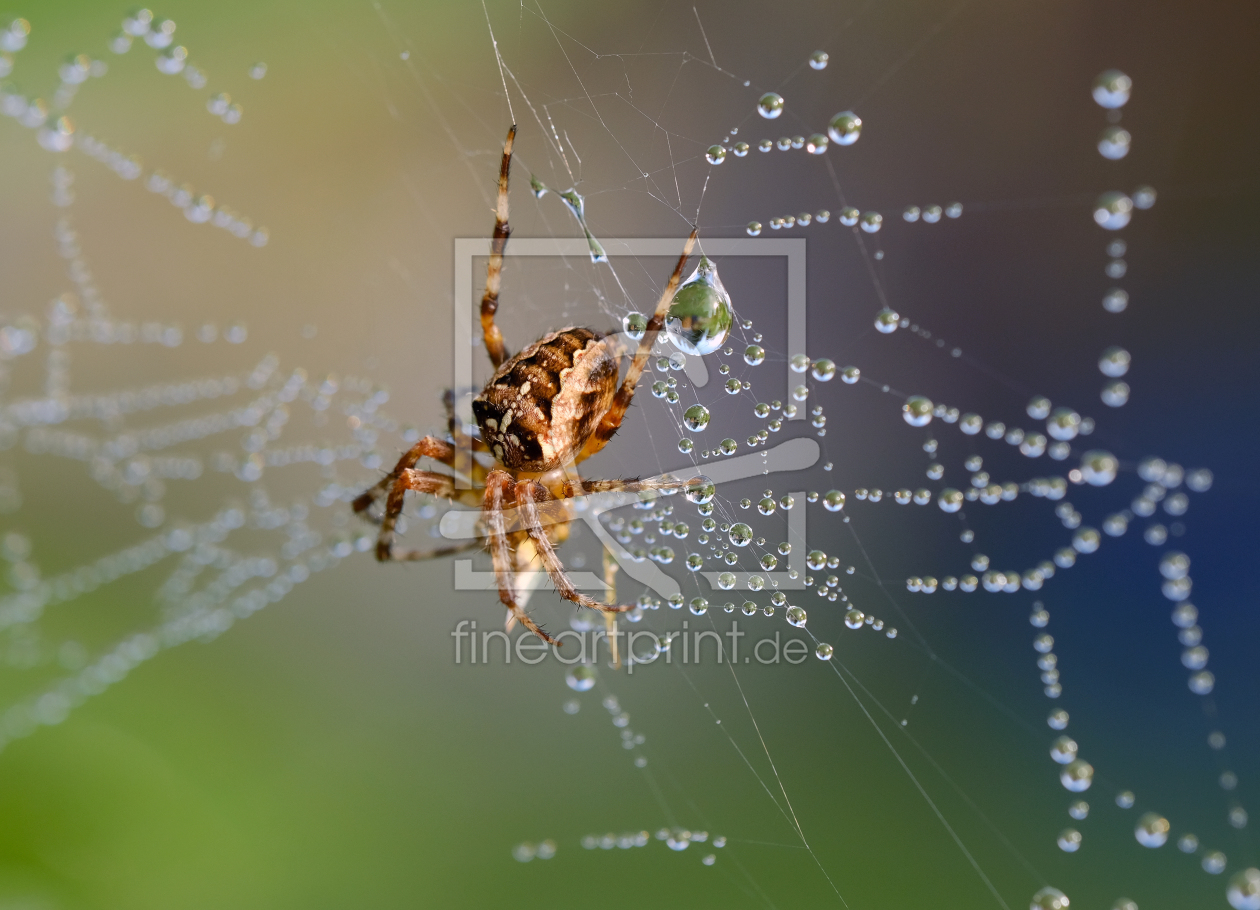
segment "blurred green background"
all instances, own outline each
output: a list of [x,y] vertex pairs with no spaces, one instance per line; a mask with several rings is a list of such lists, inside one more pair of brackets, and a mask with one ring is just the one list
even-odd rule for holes
[[[518,236],[574,235],[558,200],[526,193],[526,175],[583,191],[597,235],[683,237],[702,199],[701,236],[741,236],[746,221],[839,204],[822,160],[770,156],[710,169],[701,153],[737,125],[742,139],[819,129],[835,111],[853,106],[867,123],[858,145],[829,152],[852,204],[886,212],[879,276],[901,307],[1015,383],[929,359],[902,334],[870,345],[876,296],[851,242],[810,234],[811,355],[858,359],[868,373],[1017,419],[1030,388],[1095,403],[1097,350],[1120,341],[1135,352],[1134,403],[1104,427],[1106,444],[1129,461],[1152,451],[1217,470],[1218,483],[1187,536],[1220,688],[1217,701],[1245,801],[1258,765],[1254,539],[1255,151],[1255,10],[1246,4],[1101,3],[577,4],[173,2],[160,9],[209,81],[203,91],[157,71],[141,42],[123,57],[107,51],[126,7],[46,0],[19,10],[33,29],[10,80],[30,95],[52,96],[65,55],[84,52],[110,64],[108,76],[82,85],[70,113],[78,129],[189,183],[270,229],[261,250],[184,218],[164,200],[73,150],[78,239],[114,314],[137,321],[248,323],[244,346],[75,352],[76,392],[248,369],[269,350],[315,374],[365,375],[390,387],[389,413],[426,431],[440,428],[439,391],[450,383],[453,238],[486,236],[500,144],[509,119],[486,17],[503,54],[520,133],[511,217]],[[450,562],[381,568],[360,553],[214,641],[168,650],[71,715],[0,752],[0,908],[450,906],[828,906],[847,906],[968,908],[999,905],[828,664],[741,670],[742,693],[725,668],[646,668],[631,678],[602,668],[596,689],[574,696],[559,666],[454,666],[449,632],[462,617],[493,629],[501,615],[492,595],[454,591]],[[1068,821],[1029,645],[1028,596],[904,602],[923,638],[843,638],[838,615],[811,614],[811,625],[894,716],[865,703],[1009,907],[1021,907],[1048,880],[1086,909],[1129,895],[1144,909],[1224,906],[1224,879],[1201,873],[1194,857],[1140,848],[1110,794],[1122,785],[1229,855],[1231,872],[1258,859],[1246,833],[1229,829],[1198,702],[1189,695],[1153,572],[1156,554],[1131,533],[1103,562],[1066,573],[1048,591],[1076,735],[1101,773],[1082,853],[1068,857],[1053,842]],[[0,123],[0,305],[6,318],[38,313],[69,285],[52,239],[51,154],[8,117]],[[3,456],[20,478],[24,506],[1,522],[29,536],[45,577],[150,534],[87,479],[83,466],[13,450]],[[605,324],[630,308],[605,270],[576,262],[509,269],[501,324],[517,347],[544,324]],[[887,398],[828,406],[833,478],[814,471],[800,485],[899,485],[922,460]],[[153,624],[156,569],[50,610],[32,646],[49,673],[60,641],[114,636]],[[954,525],[850,509],[884,578],[963,569]],[[1088,219],[1097,192],[1152,182],[1162,197],[1128,232],[1135,312],[1119,323],[1100,310],[1104,239]],[[678,466],[670,424],[645,401],[593,474],[647,474]],[[1093,76],[1112,66],[1134,76],[1132,158],[1111,165],[1093,150],[1105,118],[1088,96]],[[706,868],[707,847],[585,851],[581,837],[679,826],[729,838]],[[1016,517],[986,525],[995,559],[1039,561],[1057,539]],[[742,313],[778,331],[777,272],[726,282]],[[938,235],[909,233],[894,216],[904,205],[956,200],[967,214]],[[172,512],[197,518],[243,490],[211,476],[172,493]],[[613,694],[646,740],[647,769],[636,769],[600,701]],[[643,260],[621,274],[639,309],[648,309],[669,263]],[[788,98],[789,115],[767,132],[751,104],[770,88]],[[781,794],[764,742],[818,864],[771,801]],[[221,90],[243,106],[242,122],[227,126],[204,107]],[[37,395],[39,364],[18,363],[7,396]],[[552,838],[555,858],[516,863],[512,846]],[[858,563],[848,530],[830,528],[819,545]],[[4,669],[6,704],[33,691],[17,665]],[[562,133],[576,182],[544,139],[540,120]],[[546,590],[533,604],[557,628],[569,615]],[[817,48],[832,55],[822,74],[804,66]],[[676,628],[679,614],[656,613],[655,628]],[[856,589],[883,614],[878,589]],[[313,489],[314,471],[285,489]]]

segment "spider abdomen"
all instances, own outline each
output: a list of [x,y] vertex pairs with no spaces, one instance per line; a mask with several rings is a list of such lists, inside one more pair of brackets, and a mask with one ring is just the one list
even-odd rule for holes
[[502,364],[472,405],[484,441],[508,470],[543,473],[574,460],[611,404],[616,388],[619,367],[613,342],[594,330],[572,327],[547,334]]

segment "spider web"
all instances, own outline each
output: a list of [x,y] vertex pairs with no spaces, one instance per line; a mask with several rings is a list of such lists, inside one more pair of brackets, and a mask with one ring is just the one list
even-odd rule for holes
[[[162,73],[142,39],[74,83],[65,77],[46,121],[3,124],[13,145],[50,174],[51,209],[39,223],[49,251],[21,273],[52,303],[13,310],[3,330],[11,591],[2,602],[8,709],[2,716],[9,751],[40,727],[75,724],[79,709],[144,663],[184,642],[211,639],[288,595],[336,611],[397,600],[426,614],[406,654],[425,663],[420,692],[390,699],[393,714],[463,712],[447,732],[458,760],[507,749],[523,769],[479,804],[452,867],[489,872],[482,897],[545,887],[574,904],[591,884],[635,876],[657,885],[618,884],[609,902],[639,902],[665,886],[694,903],[1017,906],[1052,885],[1083,906],[1132,897],[1141,907],[1219,905],[1229,876],[1255,863],[1242,799],[1255,743],[1237,720],[1255,707],[1246,652],[1230,643],[1246,620],[1230,609],[1231,575],[1212,554],[1214,448],[1167,418],[1181,325],[1148,276],[1171,239],[1153,226],[1171,199],[1209,206],[1220,188],[1164,181],[1170,166],[1156,109],[1141,104],[1150,59],[1116,37],[1114,22],[1081,31],[1073,58],[1026,60],[1019,92],[965,64],[969,53],[1007,66],[1036,41],[1001,45],[1030,26],[1064,26],[969,1],[930,12],[874,5],[726,10],[664,4],[595,21],[535,5],[488,5],[427,23],[416,11],[378,2],[354,19],[301,13],[314,64],[254,37],[230,56],[207,47],[205,72],[236,72],[231,86],[206,78],[196,52],[179,73]],[[345,503],[419,433],[381,412],[424,415],[435,432],[444,422],[436,394],[451,381],[446,345],[451,237],[487,234],[503,130],[519,125],[512,198],[517,237],[806,236],[809,246],[807,350],[788,341],[786,267],[750,257],[717,262],[740,320],[704,384],[661,338],[625,428],[586,473],[593,477],[648,476],[766,451],[790,437],[817,440],[818,463],[790,476],[748,476],[719,486],[709,515],[678,495],[607,512],[605,532],[677,581],[675,603],[621,574],[618,597],[639,602],[627,630],[682,635],[634,673],[613,672],[604,656],[578,671],[550,660],[538,667],[450,665],[453,616],[498,625],[493,595],[453,590],[448,564],[398,574],[371,566],[340,566],[372,546]],[[616,327],[630,311],[648,311],[673,264],[665,257],[508,259],[500,324],[519,349],[545,327]],[[740,624],[750,643],[776,634],[808,642],[801,665],[680,660],[687,636]],[[1117,163],[1094,150],[1107,113],[1088,97],[1091,80],[1109,65],[1136,77],[1121,123],[1135,152]],[[1100,193],[1155,184],[1160,192],[1122,231],[1104,231],[1090,217]],[[1116,409],[1099,399],[1101,351],[1118,344],[1133,352],[1132,402]],[[255,155],[300,172],[332,151],[353,161],[331,188],[272,172]],[[833,143],[821,155],[801,147],[850,107],[865,121],[852,148]],[[602,547],[575,523],[561,555],[571,570],[598,570]],[[350,653],[372,654],[380,625],[410,629],[387,611],[355,620]],[[418,501],[408,513],[411,535],[440,542],[441,509]],[[551,626],[591,628],[554,601],[544,585],[529,604]],[[128,254],[158,243],[161,283],[127,269]],[[255,219],[266,213],[272,232],[183,182],[238,196]],[[1087,450],[1116,456],[1116,479],[1092,485]],[[127,134],[170,159],[170,176],[133,158]],[[428,788],[474,786],[435,755]],[[787,584],[803,550],[823,553],[807,588]],[[75,116],[74,149],[54,154],[56,114]],[[686,557],[701,557],[703,572],[743,572],[738,589],[714,588]],[[181,129],[156,137],[143,114],[156,103]],[[929,398],[930,423],[908,428],[902,407]],[[873,232],[842,223],[843,210],[881,214]],[[1076,415],[1049,427],[1036,395]],[[686,408],[705,405],[710,423],[700,432],[683,423]],[[584,199],[580,225],[557,195],[571,187]],[[1131,309],[1104,310],[1112,287],[1129,288]],[[786,99],[775,119],[756,112],[764,92]],[[968,492],[956,512],[938,508],[945,490]],[[938,83],[976,94],[950,108]],[[545,770],[558,757],[582,773],[557,779]],[[753,541],[732,545],[730,527],[748,523]],[[313,575],[348,580],[307,595]],[[322,362],[338,373],[312,375],[290,364]],[[263,80],[248,80],[250,63],[273,58]],[[302,615],[275,639],[293,649]],[[1204,440],[1230,437],[1205,417]],[[824,506],[828,490],[846,495],[843,509]],[[787,606],[804,608],[803,625],[789,625]],[[77,529],[61,537],[37,515]]]

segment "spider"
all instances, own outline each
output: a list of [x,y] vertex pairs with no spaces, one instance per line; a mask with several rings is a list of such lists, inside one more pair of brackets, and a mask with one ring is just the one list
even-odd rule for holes
[[[526,613],[515,575],[540,562],[564,600],[604,612],[616,665],[615,615],[632,607],[597,601],[577,591],[554,549],[568,536],[568,500],[583,494],[612,491],[662,490],[682,485],[670,480],[583,480],[575,466],[604,448],[620,427],[697,237],[693,230],[619,385],[620,357],[627,352],[617,336],[574,326],[547,333],[511,357],[496,322],[504,251],[511,232],[508,222],[509,173],[516,126],[507,133],[499,172],[496,216],[480,316],[485,348],[496,371],[472,404],[480,435],[468,435],[455,417],[452,392],[444,395],[450,439],[426,436],[406,452],[389,474],[354,500],[353,510],[364,517],[382,495],[386,499],[375,552],[378,562],[412,561],[448,555],[485,544],[491,553],[500,601],[506,607],[508,631],[517,621],[549,644],[559,643]],[[482,507],[482,536],[466,544],[424,551],[395,548],[395,527],[408,490]],[[489,470],[475,458],[468,467],[473,489],[456,491],[452,475],[416,468],[422,456],[455,470],[457,450],[488,453],[495,461]],[[610,601],[615,601],[615,563],[605,554],[605,583]]]

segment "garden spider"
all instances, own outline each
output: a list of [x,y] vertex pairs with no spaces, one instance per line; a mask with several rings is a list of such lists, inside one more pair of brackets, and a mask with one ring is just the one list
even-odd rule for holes
[[[511,358],[495,323],[504,251],[509,237],[508,210],[509,171],[516,126],[507,133],[499,174],[496,218],[480,315],[485,347],[496,371],[472,405],[481,436],[467,436],[454,413],[452,393],[445,395],[451,440],[427,435],[406,452],[386,477],[353,500],[354,512],[364,515],[382,495],[386,498],[375,555],[379,561],[411,561],[446,555],[485,544],[491,553],[500,600],[508,610],[507,629],[517,621],[549,644],[558,643],[525,612],[514,574],[541,562],[563,599],[604,612],[611,633],[615,633],[615,615],[632,607],[596,601],[576,590],[554,548],[568,536],[568,500],[583,494],[613,491],[667,490],[681,486],[677,481],[582,480],[575,465],[603,449],[621,425],[697,237],[693,229],[621,383],[617,384],[620,357],[627,352],[617,337],[575,326],[548,333]],[[483,535],[467,544],[427,551],[395,550],[395,526],[409,490],[482,507]],[[473,488],[457,492],[451,475],[415,468],[425,456],[454,470],[457,450],[461,448],[491,454],[495,463],[488,469],[474,459],[469,467]],[[605,553],[605,581],[610,600],[615,600],[615,563]],[[616,664],[616,634],[609,635]],[[538,505],[551,502],[545,518]]]

